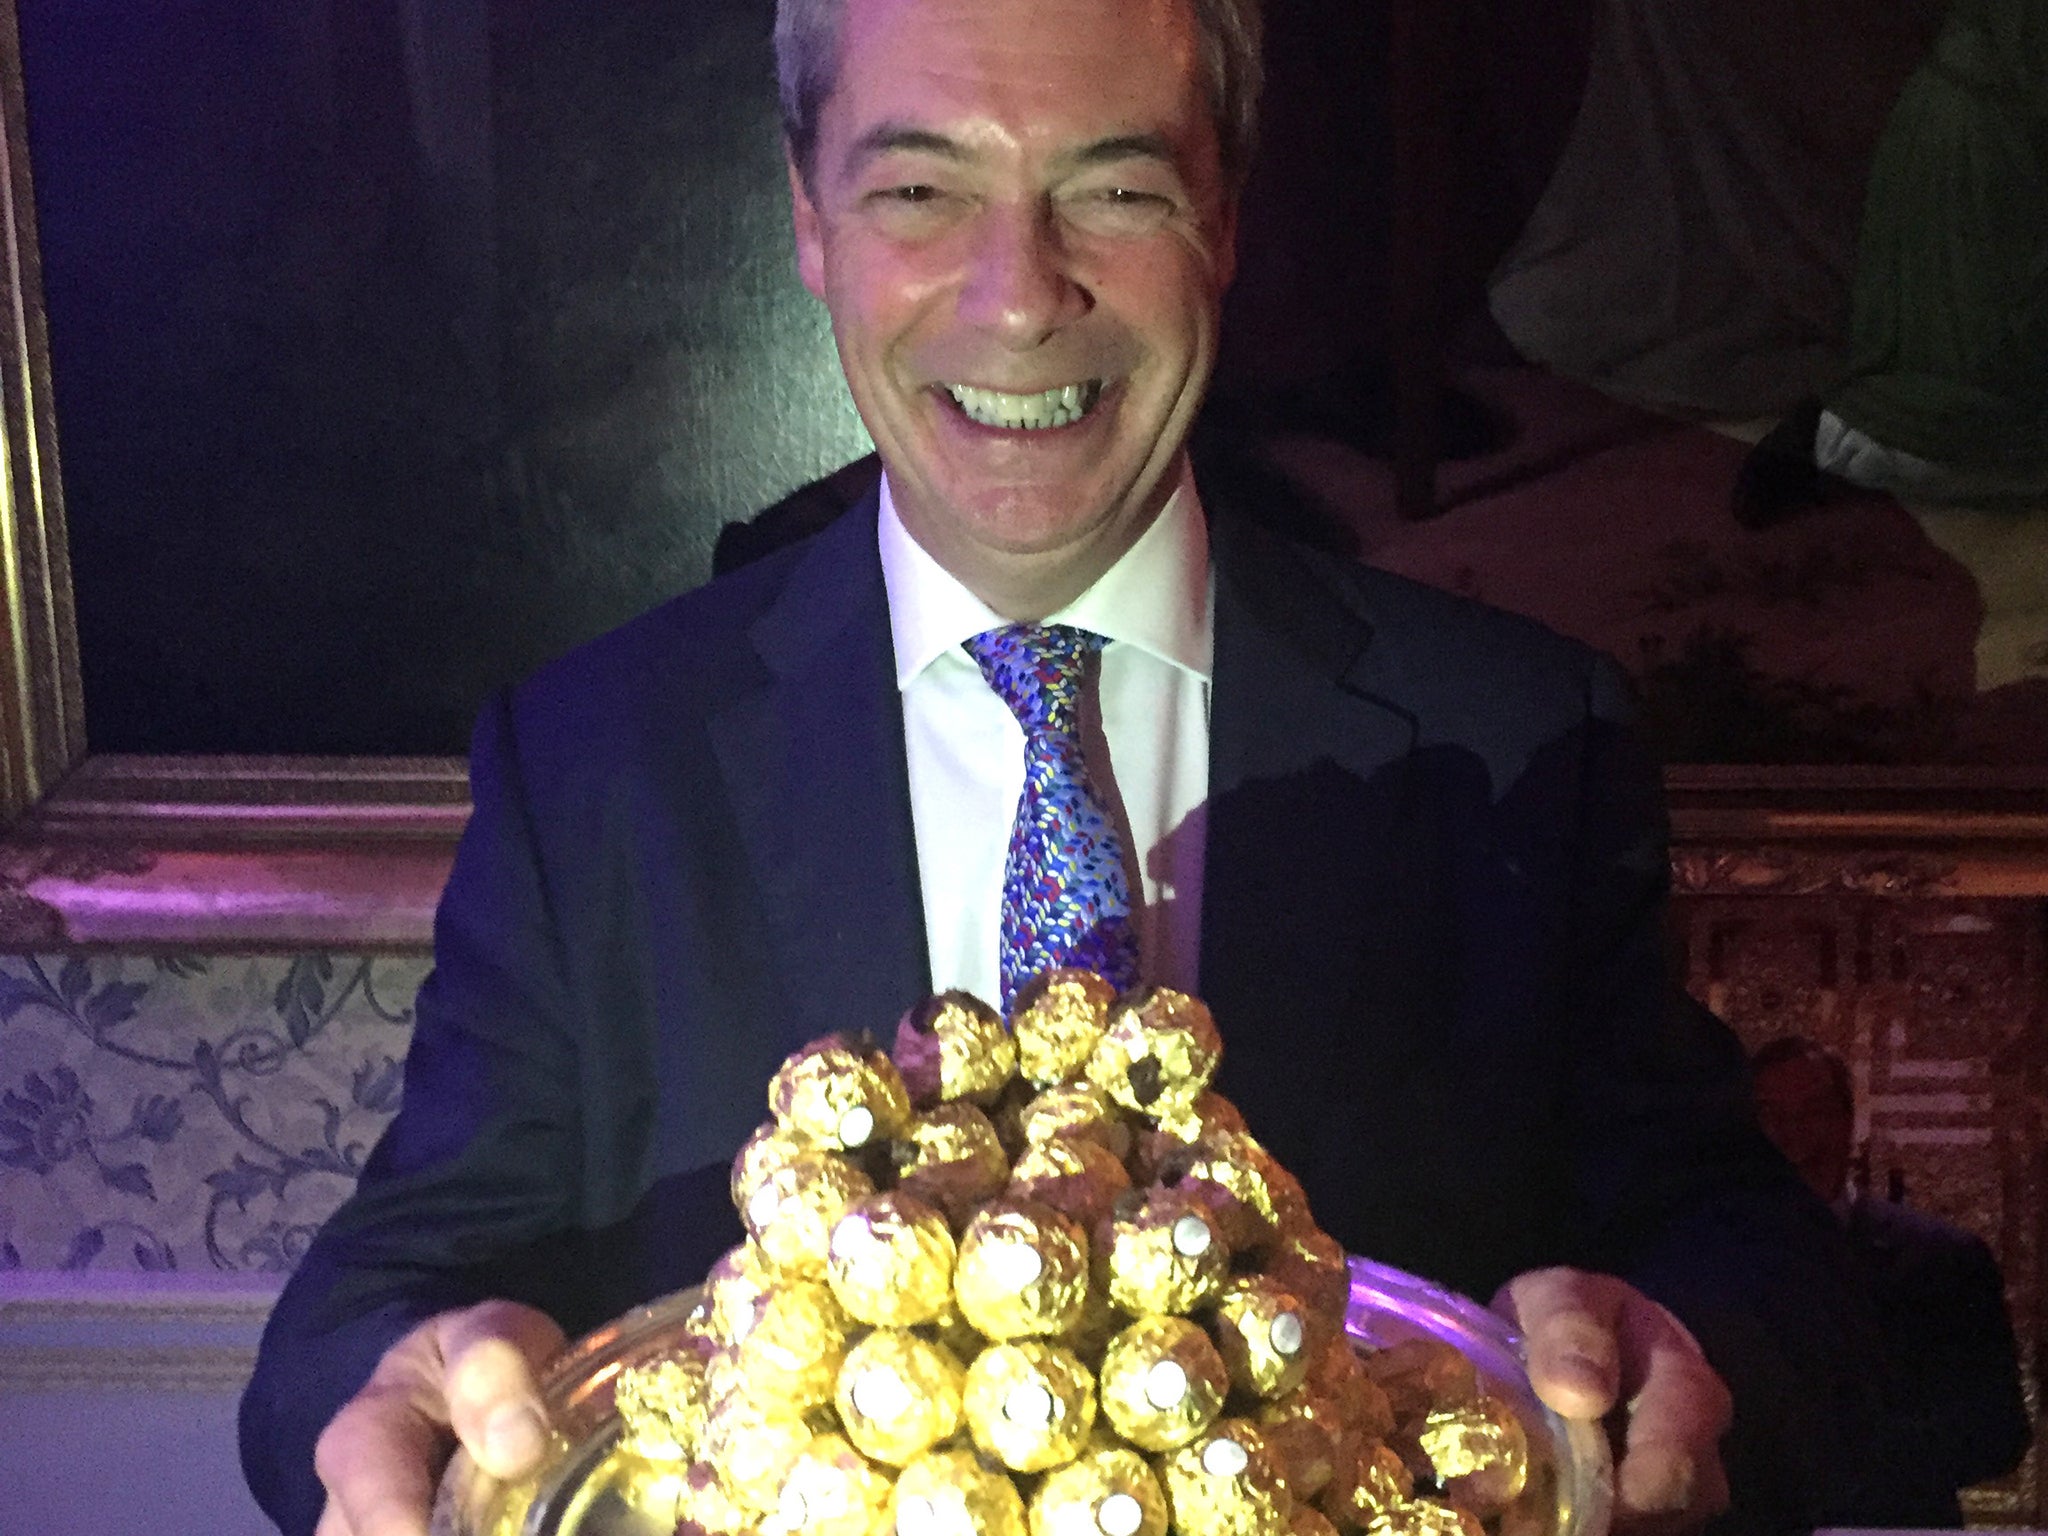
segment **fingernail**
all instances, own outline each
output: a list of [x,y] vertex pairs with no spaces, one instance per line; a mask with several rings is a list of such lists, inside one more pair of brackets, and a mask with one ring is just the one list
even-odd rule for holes
[[546,1443],[545,1426],[532,1407],[524,1403],[508,1403],[493,1411],[485,1425],[483,1450],[493,1472],[501,1475],[522,1471],[540,1458]]

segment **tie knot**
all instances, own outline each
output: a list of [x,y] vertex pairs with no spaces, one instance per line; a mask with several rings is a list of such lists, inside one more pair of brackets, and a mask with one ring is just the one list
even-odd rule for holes
[[1103,649],[1104,636],[1072,626],[1015,625],[978,634],[962,644],[976,661],[993,689],[1002,697],[1027,733],[1046,729],[1070,733],[1076,730],[1078,701],[1088,659]]

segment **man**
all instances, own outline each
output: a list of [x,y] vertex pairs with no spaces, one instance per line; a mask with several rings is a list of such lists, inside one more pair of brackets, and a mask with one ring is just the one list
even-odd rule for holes
[[1856,1114],[1850,1073],[1841,1058],[1807,1038],[1792,1036],[1770,1041],[1752,1057],[1753,1086],[1761,1125],[1812,1189],[1835,1209],[1876,1294],[1881,1324],[1903,1394],[1895,1422],[1903,1456],[1926,1467],[1923,1481],[1890,1514],[1899,1527],[1960,1525],[1957,1489],[2013,1471],[2033,1436],[2022,1392],[2016,1346],[1997,1263],[1987,1245],[1972,1233],[1849,1186]]
[[724,1165],[761,1115],[760,1089],[788,1049],[837,1027],[881,1027],[935,985],[998,991],[1004,869],[1025,733],[962,645],[1046,617],[1107,636],[1081,734],[1132,861],[1126,892],[1143,975],[1202,993],[1228,1041],[1221,1082],[1345,1245],[1499,1299],[1527,1333],[1538,1388],[1566,1414],[1615,1417],[1623,1524],[1684,1530],[1722,1506],[1727,1391],[1674,1316],[1607,1268],[1650,1288],[1738,1373],[1776,1372],[1733,1447],[1796,1408],[1854,1435],[1861,1411],[1821,1213],[1755,1131],[1733,1041],[1670,986],[1660,940],[1665,855],[1655,770],[1630,747],[1613,669],[1535,626],[1290,546],[1192,482],[1184,444],[1210,372],[1257,89],[1256,12],[1251,0],[783,0],[777,28],[800,272],[829,308],[846,376],[887,471],[882,493],[812,537],[607,636],[487,705],[476,732],[473,817],[437,921],[437,971],[420,996],[405,1108],[280,1301],[243,1411],[244,1458],[260,1498],[288,1530],[338,1536],[417,1534],[437,1470],[458,1436],[490,1471],[515,1472],[542,1446],[530,1372],[570,1332],[698,1275],[735,1236]]

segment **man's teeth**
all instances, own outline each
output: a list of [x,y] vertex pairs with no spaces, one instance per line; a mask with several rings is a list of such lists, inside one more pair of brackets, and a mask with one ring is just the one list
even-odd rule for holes
[[1066,426],[1084,417],[1101,396],[1100,381],[1089,381],[1031,394],[1012,394],[965,385],[947,386],[949,394],[967,417],[979,424],[1009,429],[1033,430]]

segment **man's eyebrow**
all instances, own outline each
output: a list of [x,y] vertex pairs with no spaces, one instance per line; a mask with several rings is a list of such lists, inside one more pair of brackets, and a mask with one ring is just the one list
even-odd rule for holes
[[895,122],[884,122],[869,129],[850,145],[843,162],[847,174],[855,173],[871,160],[892,153],[921,153],[956,162],[964,162],[970,158],[968,150],[957,141],[935,131]]
[[1180,163],[1170,139],[1160,133],[1140,133],[1110,137],[1095,141],[1071,152],[1062,158],[1079,170],[1135,159],[1154,160],[1176,169]]

